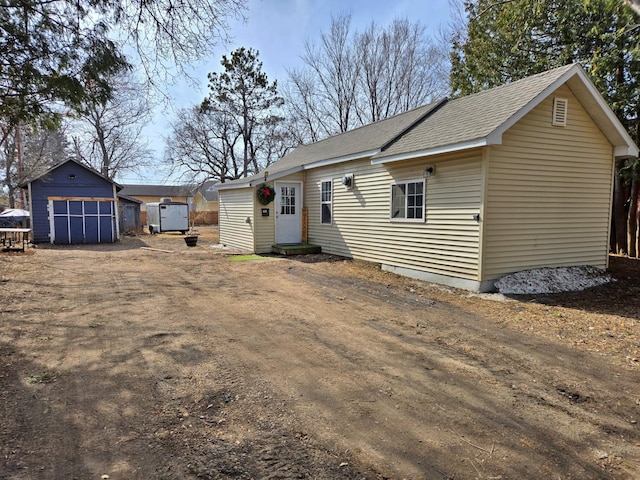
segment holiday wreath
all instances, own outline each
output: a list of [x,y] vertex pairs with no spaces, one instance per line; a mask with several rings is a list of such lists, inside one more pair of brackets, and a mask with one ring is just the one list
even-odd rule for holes
[[257,187],[257,196],[258,200],[262,205],[266,205],[273,201],[275,197],[275,189],[264,183]]

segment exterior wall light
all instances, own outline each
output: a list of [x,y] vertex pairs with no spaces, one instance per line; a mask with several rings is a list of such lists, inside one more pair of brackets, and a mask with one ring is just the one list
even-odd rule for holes
[[430,178],[431,176],[435,174],[435,166],[433,165],[428,165],[430,166],[426,167],[423,173],[424,178]]
[[340,182],[348,189],[352,189],[354,186],[354,174],[353,173],[344,175]]

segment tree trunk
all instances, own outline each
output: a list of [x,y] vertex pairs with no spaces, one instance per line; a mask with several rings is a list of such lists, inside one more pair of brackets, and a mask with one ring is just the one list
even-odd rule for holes
[[635,258],[640,258],[640,226],[638,222],[640,218],[640,203],[636,202],[638,203],[636,211],[636,218],[635,239],[635,244],[636,248],[635,253]]
[[627,240],[627,213],[626,208],[627,194],[627,190],[619,174],[620,170],[624,165],[625,160],[616,160],[616,164],[614,180],[614,191],[611,234],[611,243],[610,247],[612,252],[618,254],[626,254]]
[[627,252],[630,257],[636,257],[638,256],[636,243],[637,229],[638,194],[640,185],[638,180],[633,180],[631,186],[627,218]]

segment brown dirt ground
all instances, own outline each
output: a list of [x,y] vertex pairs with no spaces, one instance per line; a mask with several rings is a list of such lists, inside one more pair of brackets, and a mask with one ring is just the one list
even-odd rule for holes
[[514,297],[505,301],[395,276],[370,265],[325,255],[234,261],[230,251],[218,248],[215,228],[204,228],[197,247],[187,248],[179,235],[132,236],[113,246],[39,247],[23,253],[0,253],[0,479],[403,479],[627,479],[640,478],[640,262],[612,256],[610,272],[618,281],[580,293]]

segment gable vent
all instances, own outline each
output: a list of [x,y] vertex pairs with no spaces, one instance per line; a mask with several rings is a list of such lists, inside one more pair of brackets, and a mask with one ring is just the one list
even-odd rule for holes
[[568,107],[568,99],[555,97],[553,103],[552,126],[566,126],[567,121]]

